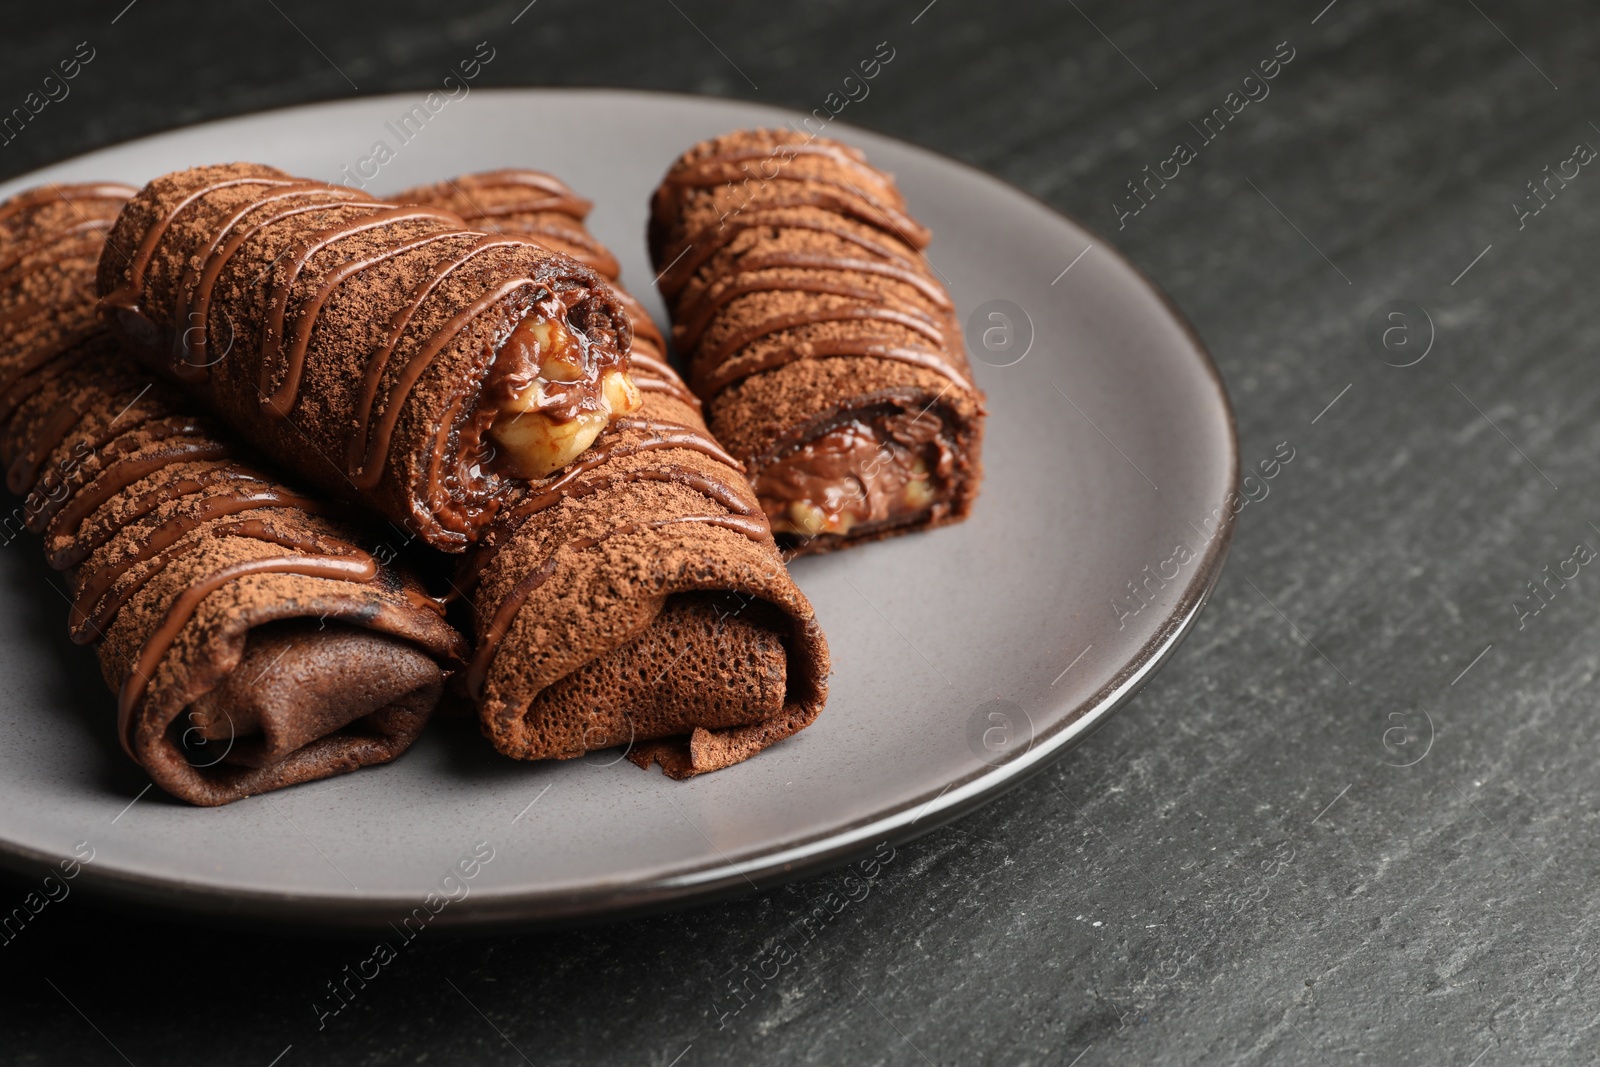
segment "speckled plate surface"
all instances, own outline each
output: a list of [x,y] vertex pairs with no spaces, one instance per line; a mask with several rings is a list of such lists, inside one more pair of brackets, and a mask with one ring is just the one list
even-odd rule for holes
[[[797,563],[794,572],[828,633],[835,664],[829,707],[811,729],[740,766],[680,784],[601,752],[571,763],[520,764],[497,756],[469,725],[440,723],[396,764],[207,810],[165,799],[120,752],[113,736],[114,706],[92,655],[65,642],[63,598],[27,535],[0,546],[0,677],[0,860],[24,870],[68,856],[83,841],[94,851],[76,884],[138,904],[309,926],[381,926],[430,901],[436,924],[516,924],[574,920],[747,891],[920,833],[969,809],[1073,746],[1142,685],[1188,630],[1219,573],[1232,527],[1227,498],[1238,476],[1231,410],[1214,366],[1189,328],[1156,289],[1099,237],[999,181],[951,160],[835,122],[829,130],[896,174],[914,213],[936,234],[929,259],[954,294],[989,404],[985,485],[970,522]],[[597,203],[589,223],[624,263],[624,282],[663,321],[643,241],[648,195],[671,160],[694,141],[741,127],[799,122],[795,113],[728,101],[620,91],[480,90],[447,104],[405,142],[395,132],[420,97],[392,96],[285,110],[193,127],[96,152],[5,183],[0,195],[47,180],[120,179],[138,184],[180,166],[249,159],[329,181],[361,176],[379,194],[473,170],[516,165],[550,169]]]

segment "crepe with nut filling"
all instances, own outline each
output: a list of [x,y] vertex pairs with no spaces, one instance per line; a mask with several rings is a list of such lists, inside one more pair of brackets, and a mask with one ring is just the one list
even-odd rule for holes
[[[645,311],[618,287],[615,292],[635,323],[632,373],[643,399],[639,412],[613,422],[589,450],[561,471],[518,490],[467,558],[457,583],[472,604],[477,651],[465,679],[478,703],[483,730],[501,752],[524,759],[569,758],[620,745],[640,767],[655,762],[679,779],[735,764],[807,727],[824,707],[829,660],[826,643],[809,604],[780,560],[765,514],[739,465],[707,432],[697,400],[666,362],[664,342]],[[617,261],[582,226],[589,204],[548,174],[498,170],[404,192],[395,201],[444,206],[477,228],[545,241],[582,259],[614,281]]]
[[444,551],[462,551],[494,517],[508,492],[563,467],[592,443],[610,421],[635,411],[640,399],[627,376],[630,323],[603,280],[576,261],[515,236],[477,232],[443,208],[387,203],[350,188],[294,178],[268,166],[232,164],[178,171],[152,181],[122,209],[100,262],[98,292],[116,330],[146,365],[192,391],[259,449],[326,490],[373,507]]
[[673,342],[714,435],[744,464],[781,541],[796,553],[817,552],[961,520],[969,514],[980,482],[984,398],[974,384],[951,297],[921,255],[931,236],[910,214],[891,176],[870,166],[856,148],[787,130],[752,130],[695,144],[672,165],[653,196],[649,243],[673,320]]

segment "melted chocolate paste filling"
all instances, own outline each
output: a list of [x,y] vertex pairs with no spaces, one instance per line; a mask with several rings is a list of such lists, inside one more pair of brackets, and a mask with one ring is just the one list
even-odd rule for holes
[[[516,479],[530,476],[517,462],[508,443],[498,440],[494,427],[501,413],[520,411],[523,405],[518,398],[537,385],[537,398],[524,414],[542,416],[563,424],[585,415],[608,413],[602,394],[601,375],[622,363],[613,338],[592,336],[578,323],[590,294],[587,290],[571,290],[558,294],[544,293],[499,346],[476,409],[461,429],[459,453],[463,469],[454,476],[462,484],[471,484],[486,471]],[[539,336],[555,325],[555,347],[541,343]]]
[[[558,295],[548,294],[542,297],[512,332],[498,351],[484,394],[495,407],[505,407],[517,393],[537,380],[543,379],[543,396],[537,408],[538,412],[566,422],[578,416],[580,412],[605,410],[600,398],[600,375],[621,363],[614,344],[589,337],[575,321],[579,309],[590,294],[585,290],[570,290]],[[536,337],[537,327],[557,323],[566,330],[560,349],[545,352]],[[556,378],[547,364],[553,358],[578,368],[580,372]]]
[[756,477],[753,485],[775,532],[793,537],[846,536],[920,520],[949,500],[954,457],[940,418],[930,414],[895,409],[856,415],[816,436],[766,467]]

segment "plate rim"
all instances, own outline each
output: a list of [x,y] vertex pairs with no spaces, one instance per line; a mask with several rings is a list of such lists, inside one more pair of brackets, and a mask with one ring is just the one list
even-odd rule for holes
[[[434,917],[458,933],[537,929],[615,921],[709,903],[767,889],[847,863],[883,842],[896,847],[929,833],[1000,797],[1068,754],[1137,694],[1187,637],[1216,587],[1231,547],[1238,516],[1223,500],[1223,518],[1173,609],[1140,651],[1050,733],[1034,737],[1026,750],[994,766],[981,766],[934,794],[776,849],[759,849],[747,857],[647,879],[594,882],[582,888],[532,892],[517,889],[479,890]],[[103,903],[253,928],[292,925],[329,933],[359,934],[387,927],[396,911],[417,902],[409,895],[365,892],[360,896],[221,887],[200,881],[85,865],[75,886]],[[1236,417],[1227,387],[1211,353],[1186,315],[1150,276],[1094,228],[1006,180],[971,164],[891,134],[839,121],[839,128],[888,141],[999,186],[1083,230],[1154,295],[1192,349],[1219,399],[1227,433],[1228,485],[1238,485],[1240,457]],[[45,164],[0,182],[0,190],[24,186],[42,170],[74,162],[89,155],[174,133],[280,114],[412,98],[403,91],[322,100],[245,112],[186,125],[169,126]],[[547,93],[648,98],[749,107],[801,117],[798,110],[734,98],[659,90],[604,86],[506,86],[474,90],[492,96]],[[65,856],[0,839],[0,870],[27,877],[61,861]]]

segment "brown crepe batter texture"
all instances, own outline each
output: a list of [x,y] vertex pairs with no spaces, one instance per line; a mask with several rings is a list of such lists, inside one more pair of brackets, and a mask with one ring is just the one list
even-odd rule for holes
[[121,212],[101,260],[97,286],[115,327],[146,366],[183,383],[257,448],[330,493],[358,500],[445,551],[463,551],[518,481],[498,468],[484,430],[496,411],[496,360],[519,323],[552,295],[571,304],[567,324],[584,338],[588,375],[560,393],[590,402],[595,377],[606,368],[625,370],[630,325],[606,287],[590,269],[525,240],[468,230],[449,210],[389,204],[348,188],[293,178],[269,166],[238,163],[173,172],[148,184]]
[[411,577],[379,565],[361,546],[360,533],[319,513],[323,507],[250,464],[225,432],[196,412],[196,404],[134,365],[96,316],[93,278],[106,233],[134,189],[103,183],[33,189],[0,204],[0,451],[10,492],[26,499],[9,520],[43,536],[48,563],[63,572],[74,599],[69,625],[76,642],[95,642],[106,681],[119,695],[119,733],[124,747],[164,790],[193,804],[212,805],[394,759],[415,739],[440,697],[445,672],[463,656],[461,640]]
[[[742,761],[811,724],[825,703],[829,652],[810,605],[788,575],[752,489],[735,461],[707,433],[698,402],[665,361],[665,344],[644,309],[618,288],[635,326],[630,368],[645,404],[636,417],[617,420],[577,462],[551,478],[518,492],[468,557],[459,583],[473,605],[478,652],[465,678],[478,703],[484,732],[501,752],[520,758],[571,758],[620,744],[640,767],[656,762],[673,778],[686,778]],[[552,242],[615,281],[616,261],[582,226],[589,205],[552,177],[531,171],[497,171],[400,193],[395,202],[441,204],[475,226]]]
[[[653,197],[649,239],[662,293],[674,317],[673,340],[714,435],[741,461],[775,520],[807,485],[862,501],[863,521],[848,533],[784,537],[794,553],[817,552],[961,520],[969,513],[980,482],[983,397],[973,383],[953,303],[922,255],[931,235],[911,217],[891,176],[868,165],[859,149],[786,129],[740,131],[695,145],[674,162]],[[897,469],[914,457],[924,458],[932,503],[915,514],[886,514],[871,483],[881,472],[896,489],[911,473]],[[780,468],[809,446],[818,452],[821,475],[801,477]],[[852,452],[851,434],[869,442]]]

